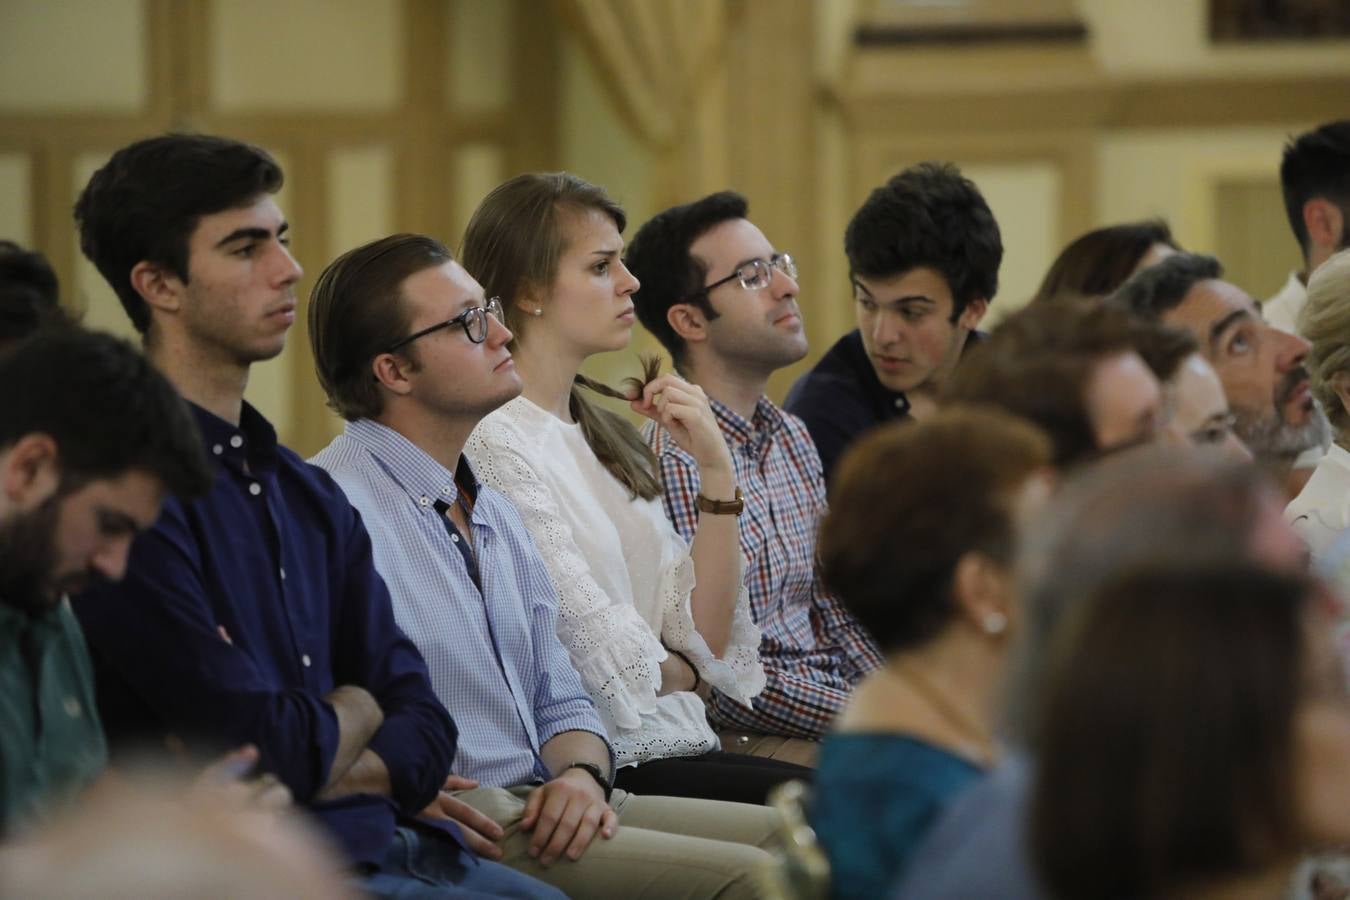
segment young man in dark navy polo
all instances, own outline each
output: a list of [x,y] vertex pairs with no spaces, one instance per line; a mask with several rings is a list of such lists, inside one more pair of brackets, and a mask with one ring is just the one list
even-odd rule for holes
[[820,454],[827,482],[844,450],[864,432],[881,423],[906,417],[921,418],[936,408],[938,392],[952,372],[994,296],[1003,249],[998,225],[977,187],[950,164],[926,162],[907,169],[874,190],[847,226],[845,244],[858,328],[841,338],[791,390],[783,407],[804,421]]

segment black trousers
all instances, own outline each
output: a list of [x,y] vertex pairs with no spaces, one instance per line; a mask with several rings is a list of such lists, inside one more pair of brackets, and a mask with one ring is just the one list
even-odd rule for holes
[[699,756],[664,758],[618,769],[615,786],[637,795],[668,796],[764,804],[770,790],[779,783],[795,779],[810,781],[813,776],[813,769],[773,759],[719,751],[713,751]]

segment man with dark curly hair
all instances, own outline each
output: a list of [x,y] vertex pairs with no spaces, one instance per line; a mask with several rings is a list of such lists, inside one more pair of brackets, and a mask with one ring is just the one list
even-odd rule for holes
[[998,224],[977,187],[949,163],[925,162],[905,170],[872,192],[846,228],[845,243],[858,328],[841,338],[791,390],[784,407],[804,420],[819,451],[827,480],[844,449],[865,431],[878,424],[905,417],[921,418],[936,409],[938,388],[947,380],[994,296],[1003,250]]

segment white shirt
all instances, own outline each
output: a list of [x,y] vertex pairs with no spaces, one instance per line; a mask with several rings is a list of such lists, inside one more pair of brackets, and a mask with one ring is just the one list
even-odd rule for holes
[[1323,557],[1343,531],[1350,526],[1350,452],[1334,442],[1317,465],[1312,475],[1300,493],[1286,508],[1286,517],[1306,542],[1315,563],[1325,562]]
[[1266,322],[1276,328],[1294,334],[1300,334],[1297,324],[1299,315],[1307,302],[1307,290],[1296,271],[1289,276],[1285,284],[1277,294],[1266,301],[1262,306],[1262,313]]
[[659,663],[667,657],[663,644],[686,654],[707,682],[745,705],[764,688],[765,677],[758,653],[760,634],[750,615],[748,595],[742,583],[737,599],[728,647],[719,660],[695,628],[690,606],[695,571],[688,546],[667,520],[659,499],[634,499],[598,460],[576,424],[566,423],[521,396],[485,418],[471,436],[465,449],[481,481],[502,491],[514,502],[545,563],[559,598],[558,633],[609,731],[620,766],[658,758],[697,755],[719,747],[698,695],[686,691],[657,696],[661,681]]

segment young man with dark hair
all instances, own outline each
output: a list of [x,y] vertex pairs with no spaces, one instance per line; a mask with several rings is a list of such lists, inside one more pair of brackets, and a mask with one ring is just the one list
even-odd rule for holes
[[1274,327],[1293,333],[1299,333],[1298,318],[1307,298],[1306,287],[1309,276],[1335,252],[1350,247],[1350,118],[1325,124],[1290,140],[1284,150],[1280,170],[1281,183],[1286,212],[1293,233],[1299,244],[1304,263],[1303,270],[1292,273],[1281,291],[1263,304],[1262,311],[1267,322]]
[[1320,449],[1329,442],[1330,429],[1325,416],[1312,399],[1308,374],[1303,364],[1310,347],[1304,339],[1266,324],[1254,300],[1237,286],[1222,280],[1223,269],[1215,258],[1182,252],[1136,274],[1108,300],[1142,318],[1189,330],[1220,377],[1235,418],[1234,429],[1258,460],[1276,469],[1294,496],[1309,472],[1295,467],[1295,460],[1306,451]]
[[359,517],[330,478],[278,443],[272,426],[242,398],[251,364],[279,355],[296,310],[294,286],[302,271],[288,250],[287,222],[273,197],[283,175],[268,153],[240,142],[205,136],[169,135],[126,146],[92,177],[75,206],[82,247],[116,291],[145,340],[148,356],[189,402],[216,467],[212,490],[200,501],[167,503],[159,524],[136,541],[123,585],[88,593],[75,604],[95,657],[101,707],[113,741],[174,736],[192,750],[254,743],[262,762],[325,827],[375,896],[461,896],[479,891],[524,896],[553,895],[549,888],[492,863],[475,860],[455,828],[419,824],[413,817],[436,799],[454,758],[456,728],[432,691],[423,658],[395,624],[387,590],[373,567],[370,542]]
[[0,240],[0,348],[15,341],[44,325],[64,322],[66,318],[60,309],[58,281],[48,261],[39,253],[28,251],[12,241]]
[[951,374],[995,294],[1003,249],[998,225],[978,189],[951,164],[926,162],[902,171],[872,193],[847,226],[845,242],[858,327],[838,341],[790,391],[784,408],[803,419],[820,453],[827,481],[843,450],[863,432],[883,422],[908,417],[921,418],[936,408],[939,391]]
[[[639,318],[672,355],[682,375],[703,388],[732,453],[736,482],[743,487],[740,545],[749,562],[746,581],[752,613],[763,634],[760,651],[768,682],[750,709],[713,691],[707,704],[710,716],[719,727],[724,748],[811,764],[817,743],[859,679],[881,663],[874,642],[823,586],[815,571],[815,539],[826,502],[820,459],[802,421],[778,409],[764,394],[771,373],[804,357],[807,344],[797,300],[796,268],[790,256],[778,252],[749,218],[745,198],[727,191],[663,211],[641,227],[627,250],[626,264],[643,285],[632,298]],[[648,439],[660,462],[666,513],[684,538],[693,539],[701,507],[699,468],[693,458],[677,446],[664,429],[647,428]]]
[[70,801],[102,772],[107,756],[86,645],[64,595],[95,583],[116,581],[123,576],[133,537],[156,522],[165,492],[189,498],[206,492],[211,476],[194,422],[170,384],[131,346],[111,336],[62,327],[29,337],[0,357],[0,468],[0,834],[23,828]]
[[403,233],[369,243],[338,257],[321,275],[310,300],[309,327],[318,371],[333,408],[348,421],[343,433],[313,459],[344,488],[370,530],[375,560],[390,589],[399,621],[425,654],[438,695],[455,713],[461,732],[451,793],[441,794],[440,812],[457,820],[478,851],[578,896],[629,898],[665,896],[676,879],[683,897],[753,897],[752,869],[768,861],[758,846],[773,829],[774,814],[764,806],[635,795],[615,786],[615,762],[601,719],[557,633],[557,599],[548,571],[516,509],[506,497],[479,481],[461,451],[481,418],[521,393],[499,307],[436,239]]
[[1054,466],[1068,468],[1091,460],[1101,454],[1154,439],[1162,424],[1162,394],[1159,382],[1137,350],[1140,326],[1123,310],[1071,300],[1035,303],[1009,316],[987,340],[971,350],[944,392],[944,402],[992,405],[1033,422],[1052,439]]

